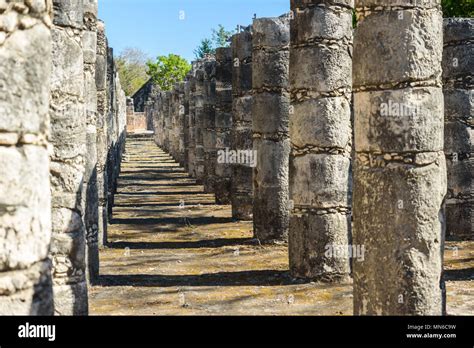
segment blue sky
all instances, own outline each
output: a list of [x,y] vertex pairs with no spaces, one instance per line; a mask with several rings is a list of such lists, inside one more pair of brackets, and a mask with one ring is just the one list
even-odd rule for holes
[[[259,17],[275,17],[289,11],[290,0],[99,0],[99,18],[105,21],[109,45],[114,48],[114,53],[117,54],[126,47],[139,47],[152,58],[170,53],[178,54],[189,60],[194,60],[194,50],[199,44],[200,40],[206,37],[211,37],[211,30],[221,24],[227,29],[234,29],[238,24],[243,25],[251,24],[254,13]],[[180,20],[180,14],[184,16],[184,20]]]

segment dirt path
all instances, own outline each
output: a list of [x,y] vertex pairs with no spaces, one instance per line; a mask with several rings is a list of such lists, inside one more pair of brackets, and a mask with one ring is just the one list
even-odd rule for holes
[[[95,315],[352,315],[352,284],[333,285],[310,283],[303,284],[292,281],[288,274],[287,245],[261,246],[252,237],[252,222],[232,222],[230,206],[216,206],[213,195],[203,193],[203,187],[196,184],[172,158],[157,147],[150,138],[129,138],[113,212],[113,220],[109,228],[109,246],[101,252],[101,285],[90,288],[90,314]],[[474,285],[473,281],[474,253],[474,243],[458,244],[458,251],[453,250],[454,244],[448,243],[446,262],[452,280],[448,284],[448,310],[450,314],[474,314]]]

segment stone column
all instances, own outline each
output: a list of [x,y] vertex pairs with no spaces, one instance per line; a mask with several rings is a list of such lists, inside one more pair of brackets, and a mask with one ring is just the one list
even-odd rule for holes
[[178,117],[178,123],[177,127],[178,137],[178,154],[180,166],[184,167],[185,163],[185,148],[184,141],[185,111],[186,113],[185,106],[185,93],[184,89],[185,87],[185,83],[181,82],[178,87],[179,94]]
[[400,6],[394,7],[391,0],[356,0],[356,9],[359,22],[354,37],[354,105],[355,151],[353,218],[353,246],[366,249],[353,264],[354,290],[354,314],[359,315],[441,315],[444,311],[442,267],[445,221],[443,202],[446,194],[446,167],[443,149],[443,95],[441,85],[441,69],[443,34],[442,29],[442,14],[439,1],[419,2],[399,1]]
[[97,21],[97,47],[95,75],[97,94],[97,120],[96,124],[97,134],[97,176],[98,198],[98,244],[100,248],[105,245],[107,237],[107,227],[108,217],[107,194],[108,182],[106,165],[108,153],[107,134],[107,112],[108,108],[107,91],[107,40],[105,34],[105,27],[103,21]]
[[351,224],[351,155],[352,139],[351,112],[352,67],[352,30],[353,1],[312,0],[308,1],[292,0],[291,12],[290,85],[292,106],[290,114],[290,136],[292,147],[290,158],[290,205],[292,209],[290,219],[289,248],[290,270],[293,277],[319,280],[328,282],[348,280],[350,272],[349,244]]
[[268,242],[287,239],[289,224],[289,173],[288,169],[290,152],[289,127],[289,109],[290,105],[289,84],[289,46],[290,42],[289,21],[286,17],[278,18],[264,18],[253,20],[253,61],[252,65],[253,91],[252,113],[253,121],[253,148],[257,155],[257,161],[253,176],[254,204],[253,212],[254,226],[254,235],[262,242]]
[[448,190],[446,211],[447,219],[447,237],[456,240],[474,240],[474,129],[473,111],[474,107],[474,84],[472,80],[474,63],[474,19],[451,18],[444,21],[443,77],[445,104],[445,152],[447,157],[448,179]]
[[85,211],[84,221],[86,230],[86,240],[87,244],[86,253],[86,261],[87,263],[89,282],[95,282],[99,274],[98,228],[99,222],[98,188],[97,183],[97,112],[98,108],[97,97],[97,90],[95,77],[95,73],[97,49],[97,17],[98,5],[97,0],[84,0],[84,31],[82,39],[84,62],[85,96],[86,128],[86,168],[84,180],[83,204]]
[[166,125],[165,134],[166,139],[165,141],[166,147],[166,151],[171,155],[173,155],[173,118],[174,100],[174,95],[173,91],[168,91],[167,94],[166,117],[166,122],[165,127]]
[[0,5],[0,30],[0,238],[1,242],[0,253],[0,315],[53,315],[53,295],[51,277],[51,264],[48,254],[51,237],[51,198],[49,174],[48,142],[47,138],[50,126],[48,112],[51,71],[51,42],[50,23],[51,1],[36,2],[24,1],[8,2],[2,1]]
[[184,105],[183,128],[183,142],[184,150],[183,154],[184,168],[187,173],[189,170],[189,137],[189,109],[190,87],[190,83],[187,77],[184,86],[184,100],[183,107]]
[[199,68],[195,71],[195,87],[193,96],[194,102],[195,120],[194,125],[195,158],[195,174],[198,183],[202,183],[204,178],[205,171],[204,162],[203,129],[205,108],[204,91],[205,72],[203,68],[204,62],[200,62]]
[[[252,40],[251,27],[247,27],[241,32],[232,37],[233,79],[233,124],[231,138],[231,150],[236,151],[237,161],[233,164],[232,183],[232,215],[234,219],[245,220],[252,220],[253,212],[253,182],[252,178],[253,174],[252,161],[253,157],[252,118],[252,97],[251,93],[252,89]],[[241,162],[238,160],[248,160]]]
[[85,230],[83,221],[84,211],[81,202],[85,169],[86,133],[86,118],[84,102],[84,61],[81,41],[84,22],[84,8],[83,1],[54,0],[54,23],[52,31],[53,45],[52,49],[53,59],[50,110],[52,128],[51,133],[52,150],[50,172],[52,195],[52,240],[50,251],[53,262],[53,280],[55,313],[59,315],[86,315],[88,311],[88,302],[86,278],[85,243]]
[[121,170],[122,156],[125,150],[126,134],[127,107],[126,102],[126,97],[125,93],[122,88],[118,71],[116,71],[115,79],[116,81],[117,111],[116,115],[117,123],[117,135],[116,133],[117,141],[116,155],[115,178],[115,183],[114,194],[117,190],[117,183],[119,175]]
[[177,145],[176,128],[178,108],[178,92],[175,85],[171,90],[170,103],[170,113],[169,134],[169,138],[170,148],[169,152],[174,159],[177,160]]
[[161,148],[163,143],[163,115],[162,111],[163,105],[163,92],[160,91],[157,96],[157,98],[155,104],[155,109],[156,107],[155,114],[155,141],[157,145]]
[[215,128],[216,140],[217,162],[215,168],[215,181],[214,188],[217,204],[231,204],[231,187],[232,167],[225,158],[226,149],[229,150],[231,145],[232,113],[232,49],[229,47],[216,48],[216,92],[215,115]]
[[115,82],[116,69],[113,57],[113,49],[109,47],[107,49],[107,101],[108,103],[106,120],[107,126],[106,130],[107,134],[107,158],[106,162],[107,180],[107,197],[108,221],[112,220],[112,211],[114,203],[115,179],[115,149],[117,145],[116,138],[117,129],[116,118],[115,116],[117,108],[116,101],[116,89]]
[[195,91],[196,81],[193,75],[189,78],[189,114],[188,118],[189,130],[188,161],[188,172],[191,177],[195,177],[195,100],[194,95]]
[[206,61],[204,65],[205,76],[204,85],[204,101],[203,124],[203,131],[204,163],[204,189],[206,193],[215,193],[215,167],[217,162],[215,121],[216,121],[215,107],[216,95],[216,89],[215,76],[216,62],[213,58],[212,60]]

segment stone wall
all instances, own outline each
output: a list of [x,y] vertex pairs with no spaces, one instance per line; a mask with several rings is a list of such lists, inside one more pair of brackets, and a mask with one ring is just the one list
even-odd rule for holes
[[[115,71],[106,81],[107,63],[107,49],[103,23],[97,21],[97,0],[14,1],[7,0],[0,3],[0,127],[0,238],[8,240],[0,250],[0,314],[47,315],[88,315],[87,282],[93,283],[98,277],[98,249],[108,221],[103,211],[109,202],[104,196],[109,172],[113,180],[117,176],[125,137],[125,97]],[[104,159],[112,152],[114,161]]]
[[147,102],[155,98],[157,89],[152,80],[150,79],[132,96],[130,97],[133,99],[134,111],[139,112],[145,112],[145,107]]
[[147,117],[145,112],[127,112],[127,132],[131,133],[136,132],[146,131],[148,128],[147,121]]

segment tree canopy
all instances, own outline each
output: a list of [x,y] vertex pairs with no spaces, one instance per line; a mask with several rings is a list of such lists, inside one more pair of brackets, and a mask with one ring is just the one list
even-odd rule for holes
[[223,25],[219,24],[217,29],[212,29],[212,34],[211,38],[205,38],[201,40],[200,44],[194,51],[196,59],[202,59],[207,54],[214,54],[216,49],[220,47],[227,47],[230,45],[229,40],[235,32],[234,30],[229,31],[225,29]]
[[203,58],[208,54],[214,54],[215,50],[213,47],[212,41],[211,40],[206,38],[207,39],[202,39],[200,44],[194,51],[194,53],[197,59],[201,59]]
[[148,69],[147,73],[153,80],[155,84],[165,91],[171,90],[176,83],[183,81],[185,77],[192,68],[190,64],[183,58],[178,55],[170,54],[167,56],[158,56],[156,62],[149,61],[147,64]]
[[147,66],[148,56],[138,48],[129,47],[123,50],[116,59],[117,68],[120,78],[121,84],[127,96],[132,96],[149,78],[147,74]]
[[469,18],[474,17],[474,0],[442,0],[443,12],[444,17],[462,17]]

